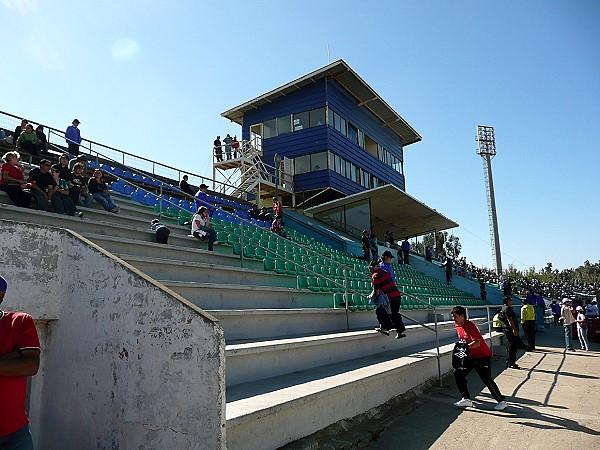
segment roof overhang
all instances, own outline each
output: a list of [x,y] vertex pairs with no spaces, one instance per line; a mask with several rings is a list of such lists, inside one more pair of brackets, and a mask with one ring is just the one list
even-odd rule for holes
[[341,59],[324,67],[236,107],[222,113],[221,116],[242,125],[243,117],[246,112],[272,102],[276,99],[297,91],[303,87],[324,78],[333,78],[355,97],[359,106],[366,108],[381,121],[382,126],[389,128],[392,132],[401,138],[405,146],[420,141],[422,137],[396,112],[353,70]]
[[457,227],[458,224],[393,185],[386,185],[306,209],[306,213],[312,216],[363,200],[370,200],[371,220],[375,233],[381,238],[386,230],[394,231],[396,238],[419,236],[434,231],[440,231]]

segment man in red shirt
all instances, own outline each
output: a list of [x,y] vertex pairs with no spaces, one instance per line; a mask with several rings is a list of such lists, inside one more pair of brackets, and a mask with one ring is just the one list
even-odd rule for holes
[[[26,388],[26,377],[35,375],[38,371],[40,358],[40,343],[33,319],[29,314],[18,312],[5,312],[0,310],[0,448],[8,450],[12,449],[27,450],[33,449],[33,443],[28,425],[29,421],[25,410]],[[7,281],[0,275],[0,303],[3,301],[7,287]]]
[[405,328],[402,317],[399,312],[401,304],[401,294],[390,275],[387,271],[381,268],[378,261],[375,260],[370,262],[369,269],[372,275],[372,284],[375,297],[379,297],[381,292],[386,294],[390,304],[391,314],[389,315],[383,307],[378,307],[375,311],[380,326],[374,330],[385,335],[389,335],[389,330],[396,329],[396,339],[400,339],[406,337]]
[[462,399],[453,404],[458,407],[471,407],[473,405],[467,385],[466,376],[474,369],[484,383],[488,388],[491,394],[498,403],[494,408],[496,410],[504,410],[507,406],[505,399],[492,377],[491,370],[491,360],[492,353],[476,325],[472,322],[466,319],[466,311],[464,307],[460,306],[455,306],[451,312],[457,332],[459,340],[463,341],[467,344],[469,351],[469,356],[468,361],[465,367],[454,370],[454,375],[458,389],[462,396]]

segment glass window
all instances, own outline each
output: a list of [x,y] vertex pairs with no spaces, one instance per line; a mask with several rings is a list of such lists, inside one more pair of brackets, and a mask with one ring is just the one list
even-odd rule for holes
[[371,222],[369,200],[364,200],[345,206],[345,212],[346,232],[355,235],[359,237],[363,229],[370,230],[371,228]]
[[358,145],[358,129],[353,125],[349,123],[348,124],[348,136],[347,134],[348,139],[354,143],[354,144]]
[[334,162],[335,156],[332,152],[328,151],[328,162],[329,166],[328,166],[330,170],[335,170],[335,164]]
[[373,156],[379,158],[378,151],[378,144],[367,135],[365,133],[364,138],[364,148]]
[[296,113],[293,116],[293,121],[294,131],[299,131],[309,127],[309,113],[307,110],[306,112]]
[[342,157],[340,160],[340,172],[339,170],[340,175],[344,176],[345,178],[346,174],[346,166],[345,161]]
[[276,119],[270,119],[272,120],[265,121],[263,124],[263,134],[265,139],[271,137],[277,136],[276,121]]
[[325,124],[325,108],[319,108],[310,111],[310,127],[320,126]]
[[353,164],[351,164],[351,166],[350,179],[355,182],[356,182],[357,178],[357,167]]
[[341,132],[341,122],[342,118],[336,113],[334,113],[334,128],[339,131]]
[[311,155],[311,171],[316,171],[323,170],[327,169],[327,156],[326,152],[320,152]]
[[335,228],[342,231],[345,231],[344,216],[344,208],[343,206],[321,213],[317,213],[314,217],[319,220],[334,227]]
[[352,163],[348,162],[350,161],[345,161],[346,171],[346,175],[344,175],[348,178],[351,178],[352,168]]
[[295,175],[306,173],[310,171],[310,155],[305,155],[297,157],[294,159],[295,167]]
[[347,136],[347,123],[345,119],[341,118],[340,125],[341,123],[341,129],[337,131],[339,131],[345,136]]
[[277,129],[278,135],[286,134],[291,132],[291,126],[290,117],[289,115],[277,118]]
[[334,169],[337,173],[341,174],[341,157],[337,155],[335,155],[334,159],[335,165]]
[[328,110],[328,124],[330,127],[334,127],[334,111],[330,108],[328,106],[327,112]]
[[359,129],[358,136],[358,145],[362,148],[366,147],[365,146],[365,142],[364,137],[365,139],[364,133],[360,130]]

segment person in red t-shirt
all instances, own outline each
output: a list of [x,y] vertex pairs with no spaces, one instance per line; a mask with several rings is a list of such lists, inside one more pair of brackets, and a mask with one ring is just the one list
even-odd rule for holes
[[[38,371],[40,359],[40,343],[33,319],[29,314],[18,312],[5,312],[0,310],[0,391],[1,395],[0,408],[0,449],[33,449],[33,443],[28,425],[29,421],[25,410],[26,388],[26,377],[35,375]],[[3,300],[7,287],[6,280],[0,275],[0,304]]]
[[273,215],[274,217],[278,215],[282,216],[283,214],[283,208],[282,204],[278,199],[278,197],[273,197],[272,210],[273,208]]
[[466,376],[474,369],[484,383],[488,388],[491,394],[498,403],[494,408],[496,410],[504,410],[507,406],[505,399],[492,377],[491,370],[491,360],[492,353],[476,325],[472,322],[466,319],[466,311],[464,307],[460,306],[455,306],[451,312],[457,332],[459,340],[463,341],[468,345],[469,351],[469,357],[466,370],[463,368],[454,370],[454,375],[458,389],[462,396],[462,399],[453,404],[458,407],[469,407],[473,405],[467,385]]

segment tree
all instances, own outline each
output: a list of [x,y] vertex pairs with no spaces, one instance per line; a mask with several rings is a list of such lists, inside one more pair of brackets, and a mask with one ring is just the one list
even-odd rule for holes
[[433,252],[436,248],[439,255],[444,254],[444,245],[446,241],[447,236],[447,232],[437,232],[435,238],[435,245],[434,240],[433,233],[424,236],[423,241],[423,246],[429,246]]
[[462,246],[461,245],[458,236],[451,235],[444,244],[445,251],[447,255],[454,259],[458,258],[460,254]]

